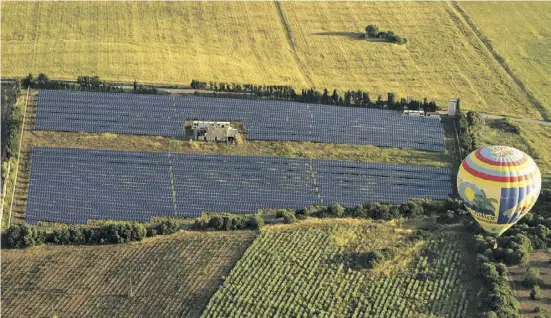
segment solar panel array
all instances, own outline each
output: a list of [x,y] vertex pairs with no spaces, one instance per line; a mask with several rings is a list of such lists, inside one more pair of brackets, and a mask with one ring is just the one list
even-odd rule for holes
[[412,198],[446,199],[452,192],[451,170],[418,166],[352,162],[348,161],[208,155],[54,148],[34,148],[32,154],[31,178],[27,206],[27,222],[33,224],[39,221],[67,223],[85,223],[90,219],[147,221],[153,216],[195,217],[205,212],[255,213],[261,208],[301,208],[307,206],[339,202],[344,205],[356,205],[364,202],[405,203]]
[[280,140],[372,145],[390,147],[399,147],[441,152],[445,150],[443,126],[438,120],[400,115],[397,111],[279,101],[218,98],[191,96],[150,95],[118,93],[78,92],[47,90],[41,90],[38,96],[38,106],[35,129],[44,130],[76,131],[102,133],[107,132],[126,134],[171,136],[184,136],[184,120],[209,120],[242,121],[247,131],[248,138],[252,140]]

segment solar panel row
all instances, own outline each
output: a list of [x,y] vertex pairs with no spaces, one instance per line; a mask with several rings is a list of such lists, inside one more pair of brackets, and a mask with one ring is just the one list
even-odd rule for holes
[[43,90],[39,94],[35,128],[41,130],[81,131],[88,132],[109,132],[127,134],[173,136],[184,136],[184,120],[214,120],[243,121],[250,140],[276,140],[305,141],[348,144],[370,144],[379,146],[400,147],[440,152],[445,150],[443,125],[438,121],[424,118],[404,116],[395,111],[278,101],[177,96],[61,91]]
[[88,219],[125,220],[147,222],[153,216],[197,216],[204,212],[256,213],[259,208],[298,208],[337,201],[344,205],[354,205],[365,202],[405,203],[411,198],[445,199],[452,191],[450,169],[405,165],[397,165],[330,160],[318,160],[283,158],[207,155],[56,148],[34,148],[32,154],[31,178],[29,188],[27,211],[27,222],[45,221],[67,223],[86,223]]

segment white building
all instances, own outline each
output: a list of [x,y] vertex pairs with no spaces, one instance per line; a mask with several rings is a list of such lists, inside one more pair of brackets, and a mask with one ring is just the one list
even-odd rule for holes
[[449,99],[448,104],[448,116],[455,116],[457,112],[457,108],[458,100],[460,99],[456,98],[451,98],[453,99]]

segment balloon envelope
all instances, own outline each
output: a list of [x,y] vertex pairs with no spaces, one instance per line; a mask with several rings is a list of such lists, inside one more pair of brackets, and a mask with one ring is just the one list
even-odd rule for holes
[[471,153],[462,161],[457,178],[457,184],[458,192],[469,212],[481,226],[485,230],[490,233],[499,236],[525,215],[534,205],[539,195],[541,188],[541,174],[534,160],[525,153],[515,148],[503,146],[486,146]]

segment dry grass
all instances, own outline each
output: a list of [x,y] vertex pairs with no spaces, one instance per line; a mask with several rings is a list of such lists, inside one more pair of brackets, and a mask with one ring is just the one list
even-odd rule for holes
[[2,2],[2,76],[23,76],[30,72],[36,74],[43,72],[55,78],[73,79],[80,75],[98,75],[106,79],[115,80],[189,84],[194,79],[281,84],[289,83],[306,84],[296,64],[286,62],[293,61],[292,53],[286,48],[286,37],[272,2],[247,3],[243,2],[130,2],[125,1],[105,2],[41,2]]
[[168,237],[159,237],[138,243],[106,246],[80,246],[76,247],[44,246],[24,250],[2,251],[2,317],[187,317],[198,317],[211,296],[217,289],[231,269],[255,238],[256,233],[251,231],[229,232],[181,232]]
[[392,148],[381,148],[373,146],[313,143],[309,142],[249,141],[245,143],[236,144],[211,143],[195,141],[190,145],[188,140],[181,140],[163,137],[123,135],[111,135],[107,137],[103,134],[39,131],[28,131],[26,141],[28,146],[35,147],[58,147],[104,149],[131,151],[167,151],[183,153],[194,153],[251,156],[270,156],[300,158],[351,160],[367,162],[382,162],[400,164],[412,164],[442,167],[448,167],[450,160],[447,153],[435,153],[410,149]]
[[524,84],[527,89],[541,104],[551,117],[551,23],[551,2],[540,1],[536,2],[483,2],[460,2],[460,6],[467,12],[471,19],[490,40],[492,46],[514,73]]
[[[317,88],[361,89],[370,91],[374,96],[392,91],[403,97],[411,95],[417,98],[427,97],[442,102],[451,97],[461,96],[465,109],[474,109],[499,114],[540,118],[539,113],[450,4],[444,2],[283,2],[278,5],[271,2],[2,2],[2,76],[23,76],[30,72],[35,73],[44,72],[54,78],[72,78],[84,74],[96,74],[106,79],[187,84],[193,79],[244,82],[262,84],[288,84],[298,87],[313,85]],[[357,38],[367,24],[377,24],[409,39],[406,45],[364,41]]]
[[492,124],[493,120],[487,120],[482,135],[484,144],[497,145],[505,145],[515,147],[525,152],[534,158],[543,175],[551,175],[551,126],[526,123],[516,123],[520,128],[520,134],[505,132],[499,129],[494,129],[490,127]]

